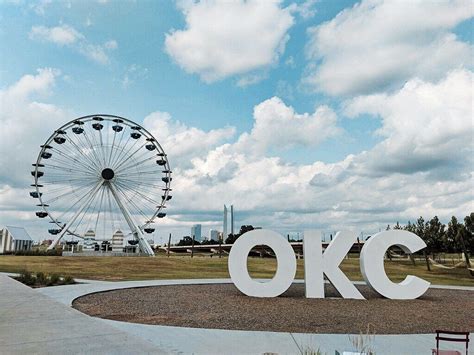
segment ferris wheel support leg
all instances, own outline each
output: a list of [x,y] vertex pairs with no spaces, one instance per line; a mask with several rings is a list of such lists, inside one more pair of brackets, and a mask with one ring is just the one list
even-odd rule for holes
[[103,183],[104,182],[100,181],[89,194],[91,195],[83,202],[83,203],[76,213],[64,226],[60,234],[57,236],[55,238],[51,245],[46,249],[49,250],[53,250],[56,246],[58,243],[66,233],[68,229],[67,227],[71,226],[83,211],[89,203],[90,201],[100,189]]
[[107,185],[109,188],[120,209],[124,216],[127,223],[131,229],[136,240],[138,240],[140,249],[141,251],[150,256],[155,256],[155,254],[140,228],[136,224],[133,219],[130,213],[126,207],[123,203],[113,183],[114,182],[108,182]]

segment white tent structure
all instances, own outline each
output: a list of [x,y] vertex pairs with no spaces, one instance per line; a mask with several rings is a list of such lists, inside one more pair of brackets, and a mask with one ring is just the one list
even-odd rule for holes
[[33,241],[26,229],[22,227],[7,226],[0,231],[0,254],[8,253],[9,252],[26,251],[31,250]]

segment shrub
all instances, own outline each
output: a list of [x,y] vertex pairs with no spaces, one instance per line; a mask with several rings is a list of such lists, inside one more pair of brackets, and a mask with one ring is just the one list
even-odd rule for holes
[[65,285],[74,284],[76,283],[74,279],[73,277],[72,279],[72,277],[68,275],[69,276],[65,276],[63,282]]
[[47,278],[43,272],[37,272],[36,275],[36,283],[40,285],[43,285],[47,283]]
[[19,279],[17,280],[29,286],[33,286],[35,283],[36,279],[32,276],[31,272],[27,271],[28,270],[24,270],[20,272],[20,276],[16,279]]
[[60,279],[61,280],[59,275],[57,274],[52,274],[50,277],[49,282],[46,284],[49,286],[56,285],[60,283]]

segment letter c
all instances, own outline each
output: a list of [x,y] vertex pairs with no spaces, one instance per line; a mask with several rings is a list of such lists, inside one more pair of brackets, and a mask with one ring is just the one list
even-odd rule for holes
[[[244,234],[237,239],[231,248],[228,261],[228,266],[230,277],[237,288],[246,295],[256,297],[277,297],[289,288],[295,277],[297,265],[295,255],[292,247],[282,235],[270,230],[253,230]],[[252,279],[249,274],[247,266],[247,261],[248,255],[252,248],[258,245],[266,245],[272,248],[276,256],[277,262],[277,271],[273,278],[267,282],[260,282]]]
[[430,283],[422,279],[415,276],[409,275],[400,283],[394,283],[387,277],[384,267],[384,256],[389,247],[395,245],[399,247],[406,253],[415,252],[426,247],[425,242],[415,234],[404,230],[392,230],[378,233],[371,237],[364,245],[361,252],[360,261],[360,269],[364,279],[368,285],[381,295],[390,299],[414,299],[420,297],[428,290]]

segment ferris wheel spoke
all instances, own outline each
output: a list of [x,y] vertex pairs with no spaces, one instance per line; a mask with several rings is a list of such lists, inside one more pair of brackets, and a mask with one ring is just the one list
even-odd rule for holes
[[78,135],[77,142],[74,142],[73,138],[67,137],[67,138],[72,145],[73,145],[76,150],[85,160],[84,162],[80,162],[84,165],[87,166],[92,170],[99,169],[99,167],[90,156],[86,155],[83,151],[84,148],[88,149],[86,147],[82,148],[79,146],[80,142],[79,143],[80,139]]
[[[53,168],[63,169],[63,167],[75,167],[77,171],[80,171],[86,173],[93,174],[97,174],[96,170],[94,170],[82,164],[71,164],[71,161],[66,161],[62,159],[60,159],[56,157],[52,157],[47,161],[41,162],[46,166],[50,165]],[[55,167],[53,164],[49,164],[50,162],[60,164],[60,166],[56,165]],[[72,160],[77,163],[79,162],[77,160],[73,158]],[[65,168],[68,170],[73,170],[70,168]]]
[[132,206],[146,219],[150,218],[149,217],[145,212],[143,212],[141,208],[137,206],[137,205],[133,200],[133,198],[130,198],[126,193],[121,187],[115,184],[116,189],[121,193],[131,206]]
[[142,179],[138,180],[139,179],[135,179],[121,178],[120,180],[127,183],[134,184],[141,186],[145,186],[150,187],[164,189],[167,187],[165,186],[156,184],[152,182],[148,182]]
[[108,166],[107,165],[106,157],[107,155],[103,142],[102,131],[101,129],[99,132],[99,137],[100,145],[102,156],[104,167]]
[[112,230],[114,233],[116,232],[114,220],[114,216],[113,212],[112,207],[110,196],[110,191],[107,187],[106,192],[107,198],[107,203],[109,211],[109,214],[112,226]]
[[[69,149],[64,148],[64,151],[70,154],[72,155],[70,155],[66,154],[62,151],[58,149],[53,147],[52,150],[60,156],[64,158],[65,159],[64,163],[70,164],[71,159],[72,160],[88,169],[94,170],[94,168],[82,162],[73,156],[73,155]],[[49,159],[53,159],[60,160],[56,155],[54,155]]]
[[107,165],[110,166],[112,156],[114,149],[115,142],[116,136],[116,131],[114,131],[113,136],[112,146],[111,146],[109,154],[108,161]]
[[121,169],[117,170],[117,173],[125,172],[138,166],[147,165],[146,163],[149,161],[157,159],[155,155],[142,159],[144,156],[149,155],[146,153],[139,157],[137,157],[137,159],[121,167]]
[[155,201],[148,196],[144,194],[137,189],[133,188],[128,185],[120,183],[116,184],[119,185],[125,190],[134,192],[136,195],[140,196],[147,201],[152,203],[154,205],[160,205],[161,203],[161,199],[160,202]]
[[74,234],[76,234],[77,230],[82,224],[82,223],[90,208],[91,204],[88,204],[87,208],[86,208],[84,213],[83,213],[81,218],[77,224],[73,231]]
[[[71,193],[75,194],[84,189],[86,189],[90,188],[92,184],[90,183],[86,183],[88,184],[78,185],[75,189],[70,187],[65,188],[67,189],[58,190],[58,192],[66,190],[66,192],[64,192],[59,195],[45,201],[46,204],[50,204],[59,200],[66,197],[70,198]],[[52,195],[51,191],[47,191],[48,195]]]
[[[122,130],[119,141],[117,144],[117,148],[116,149],[112,149],[111,156],[109,162],[109,166],[113,166],[113,163],[117,156],[120,152],[120,148],[121,146],[123,150],[123,146],[122,143],[125,132],[125,129],[122,129]],[[114,131],[114,136],[116,133],[116,131]],[[130,139],[130,135],[128,138]]]
[[[97,132],[92,131],[91,135],[91,140],[93,141],[93,145],[94,147],[98,147],[99,148],[94,151],[96,151],[99,158],[100,165],[103,167],[104,167],[104,158],[103,153],[101,140],[99,142],[96,138],[96,134]],[[101,135],[102,130],[99,130],[99,133],[101,139]]]
[[[43,180],[42,183],[44,185],[50,185],[60,183],[66,183],[64,182],[75,183],[80,182],[86,180],[83,178],[62,178],[56,177],[55,180]],[[90,179],[87,181],[96,181],[96,179]]]
[[77,204],[82,203],[85,201],[88,201],[89,197],[93,199],[96,193],[102,184],[102,182],[100,182],[97,184],[91,189],[87,192],[81,197],[80,197],[75,201],[70,203],[70,207],[65,210],[59,217],[59,220],[63,219],[66,213],[70,212]]
[[100,217],[102,210],[102,206],[103,202],[104,192],[106,187],[102,185],[100,195],[100,201],[97,216],[95,226],[95,231],[97,231],[97,228]]
[[114,170],[115,170],[117,166],[121,164],[123,159],[127,159],[126,158],[130,152],[136,145],[138,141],[139,140],[134,140],[133,144],[125,151],[120,155],[119,155],[117,160],[114,164]]
[[146,143],[146,142],[143,144],[132,153],[127,155],[126,159],[122,160],[115,168],[115,170],[119,171],[122,166],[128,161],[134,157],[136,153],[138,153],[141,149],[145,147]]
[[94,156],[96,163],[100,170],[101,169],[103,168],[100,165],[100,160],[97,154],[96,149],[94,149],[94,146],[88,136],[86,130],[87,132],[86,128],[83,133],[85,139],[89,145],[89,148]]
[[[130,134],[125,142],[125,144],[121,145],[121,149],[115,154],[114,153],[114,157],[110,165],[111,166],[113,167],[120,158],[121,154],[124,152],[125,148],[131,140],[131,137]],[[122,135],[120,143],[122,142],[122,139],[125,132],[125,129],[122,130]]]
[[45,163],[43,165],[48,168],[48,167],[53,169],[56,170],[72,173],[76,173],[77,174],[78,172],[83,174],[93,176],[97,176],[97,174],[90,171],[86,171],[81,169],[75,168],[77,169],[66,168],[63,166],[59,166],[51,164]]

